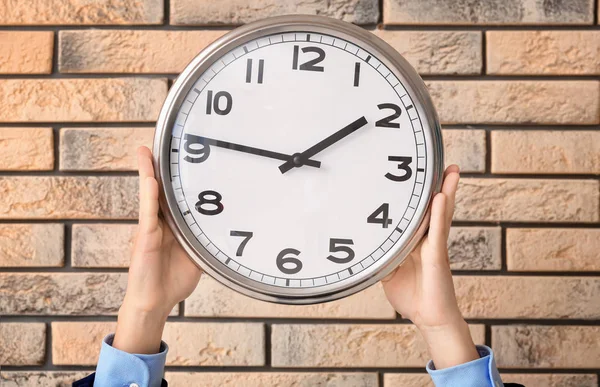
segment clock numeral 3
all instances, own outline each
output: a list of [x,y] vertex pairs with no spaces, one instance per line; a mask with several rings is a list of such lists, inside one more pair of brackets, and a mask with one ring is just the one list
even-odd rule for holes
[[[231,94],[225,91],[220,91],[215,94],[213,99],[213,91],[209,90],[207,93],[207,97],[206,114],[211,115],[214,107],[214,112],[218,115],[227,115],[231,111],[233,102]],[[220,102],[223,97],[225,100],[225,107],[221,109],[221,104]]]
[[411,178],[413,172],[409,165],[412,161],[412,157],[398,156],[389,156],[387,161],[391,161],[400,162],[397,168],[406,172],[402,176],[398,176],[390,173],[386,173],[385,177],[393,181],[399,182],[407,180]]
[[[184,150],[191,155],[194,155],[198,157],[195,157],[187,155],[184,158],[185,161],[192,163],[201,163],[207,160],[210,154],[210,148],[208,144],[204,144],[201,137],[190,134],[185,134],[184,141]],[[195,145],[201,145],[201,148],[191,147]]]
[[[292,254],[298,256],[301,252],[297,250],[292,248],[286,248],[279,253],[276,260],[276,265],[280,271],[286,274],[294,274],[299,273],[302,268],[302,262],[298,258],[294,257],[287,256],[285,255]],[[294,267],[289,268],[290,265]],[[289,266],[287,267],[283,265]]]
[[331,238],[330,241],[329,248],[332,253],[338,252],[342,252],[346,253],[346,257],[342,258],[339,258],[332,255],[328,255],[327,259],[335,263],[343,264],[351,261],[354,259],[355,255],[354,251],[348,246],[342,246],[345,245],[353,245],[353,239],[343,239]]
[[[246,83],[252,83],[253,59],[249,58],[247,59],[246,74]],[[264,61],[263,59],[259,59],[258,66],[258,76],[257,81],[258,85],[263,83]]]
[[224,207],[221,202],[222,198],[222,195],[215,191],[211,190],[202,191],[198,196],[199,201],[195,205],[196,210],[200,213],[204,215],[210,215],[210,216],[219,214],[223,211]]
[[[299,70],[312,71],[320,72],[324,72],[324,66],[315,66],[324,60],[326,55],[324,50],[318,47],[310,46],[308,47],[304,47],[300,50],[304,53],[316,53],[319,55],[317,57],[304,63],[299,65]],[[298,45],[294,45],[292,70],[298,70],[298,63],[299,51],[300,49]]]
[[401,111],[400,107],[394,104],[390,103],[384,103],[376,106],[381,110],[386,109],[390,109],[394,110],[394,113],[376,122],[375,126],[378,127],[396,128],[400,128],[400,124],[392,121],[401,116]]
[[253,232],[239,231],[232,230],[231,232],[230,230],[230,236],[239,236],[244,238],[240,244],[236,252],[236,256],[240,257],[243,253],[245,247],[248,242],[253,236]]
[[[387,228],[393,221],[392,219],[389,219],[389,203],[384,203],[379,207],[370,215],[367,218],[367,223],[381,224],[383,228]],[[381,213],[381,217],[377,217],[380,215]]]

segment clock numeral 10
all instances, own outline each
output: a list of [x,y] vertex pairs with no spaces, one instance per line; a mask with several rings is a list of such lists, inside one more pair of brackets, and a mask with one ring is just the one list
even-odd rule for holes
[[391,219],[389,219],[389,203],[384,203],[379,207],[370,215],[367,218],[367,223],[381,224],[383,228],[387,228],[394,221]]
[[[231,94],[225,91],[220,91],[215,94],[213,99],[213,91],[209,90],[207,93],[206,115],[211,115],[214,107],[214,112],[218,115],[227,115],[231,111],[232,107],[233,100]],[[221,105],[220,101],[224,98],[225,100],[225,107],[221,109]]]
[[[293,52],[293,57],[292,70],[300,70],[320,72],[324,72],[324,66],[315,66],[324,60],[326,55],[324,50],[318,47],[310,46],[301,48],[297,45],[294,45]],[[303,53],[316,53],[319,55],[317,57],[306,62],[298,66],[299,57],[299,53],[300,49]]]

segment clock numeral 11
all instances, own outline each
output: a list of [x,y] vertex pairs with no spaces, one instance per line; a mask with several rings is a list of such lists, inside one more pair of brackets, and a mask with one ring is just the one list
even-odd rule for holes
[[[253,61],[251,58],[247,58],[246,75],[246,83],[252,83]],[[258,85],[263,83],[264,61],[263,59],[259,59],[258,64],[258,76],[257,81]]]

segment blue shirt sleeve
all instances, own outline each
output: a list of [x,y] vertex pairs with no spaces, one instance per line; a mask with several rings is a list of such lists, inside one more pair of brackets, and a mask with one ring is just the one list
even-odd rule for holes
[[452,367],[436,371],[433,361],[429,361],[426,368],[436,387],[504,387],[496,366],[492,350],[486,346],[476,346],[481,359],[475,360]]
[[131,354],[112,347],[114,333],[104,337],[95,376],[94,387],[128,387],[132,385],[142,387],[160,387],[162,381],[168,348],[167,344],[161,341],[159,353],[155,354]]

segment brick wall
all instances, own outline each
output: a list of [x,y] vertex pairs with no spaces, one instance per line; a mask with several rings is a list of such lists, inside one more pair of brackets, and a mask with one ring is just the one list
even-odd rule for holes
[[[232,27],[258,18],[287,13],[323,14],[359,24],[388,41],[412,63],[426,80],[443,123],[447,161],[461,164],[463,172],[450,248],[458,299],[476,342],[492,346],[505,379],[537,387],[599,387],[600,366],[600,106],[600,28],[595,0],[546,1],[344,0],[317,1],[251,0],[38,0],[22,1],[0,0],[0,315],[0,381],[3,386],[63,386],[94,369],[102,336],[114,329],[118,309],[125,290],[129,248],[134,237],[137,202],[134,148],[152,142],[153,124],[171,82],[197,52]],[[164,334],[171,347],[166,375],[173,386],[244,386],[415,387],[431,385],[422,371],[428,354],[414,327],[392,311],[378,286],[343,300],[323,305],[296,307],[271,305],[245,298],[204,277],[193,295],[172,312]]]

